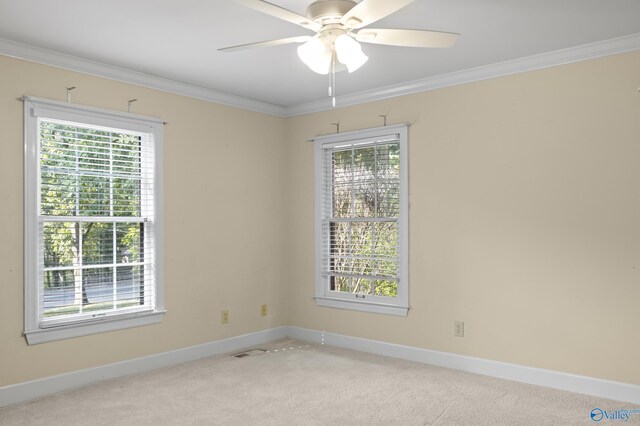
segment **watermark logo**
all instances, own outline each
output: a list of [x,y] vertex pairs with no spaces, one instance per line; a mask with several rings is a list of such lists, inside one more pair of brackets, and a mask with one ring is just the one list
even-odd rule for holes
[[634,415],[640,415],[640,409],[633,409],[629,410],[625,409],[613,410],[604,410],[599,408],[595,408],[591,410],[590,415],[591,420],[595,422],[600,422],[604,420],[609,421],[628,421]]
[[597,422],[601,421],[604,416],[604,415],[603,411],[599,408],[596,408],[592,410],[590,414],[592,420],[596,422]]

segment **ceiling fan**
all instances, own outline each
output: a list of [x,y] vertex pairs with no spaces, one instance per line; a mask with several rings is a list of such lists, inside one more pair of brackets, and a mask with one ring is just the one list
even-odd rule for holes
[[304,43],[297,48],[299,58],[313,71],[320,74],[331,74],[331,82],[329,92],[335,107],[335,73],[347,69],[350,73],[361,67],[368,59],[358,42],[386,45],[425,48],[450,48],[455,42],[458,34],[447,32],[407,29],[364,28],[408,5],[414,0],[363,0],[358,3],[353,0],[316,0],[306,8],[306,17],[263,0],[234,0],[235,2],[283,20],[287,21],[316,32],[315,36],[301,36],[258,42],[223,48],[218,50],[228,52],[258,47],[264,47],[295,43]]

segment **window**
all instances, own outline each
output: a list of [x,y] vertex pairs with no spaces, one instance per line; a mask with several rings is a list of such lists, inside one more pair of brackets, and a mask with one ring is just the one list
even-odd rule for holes
[[316,188],[316,303],[321,306],[406,316],[408,309],[408,224],[407,125],[397,125],[315,138]]
[[28,97],[24,99],[25,115],[25,333],[28,344],[32,344],[160,322],[163,316],[161,176],[163,123],[157,119]]

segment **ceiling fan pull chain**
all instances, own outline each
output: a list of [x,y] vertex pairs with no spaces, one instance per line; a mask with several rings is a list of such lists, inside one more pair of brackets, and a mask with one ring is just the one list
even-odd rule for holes
[[335,88],[335,60],[336,62],[335,51],[332,57],[332,65],[330,75],[330,80],[329,95],[332,99],[332,107],[336,107]]

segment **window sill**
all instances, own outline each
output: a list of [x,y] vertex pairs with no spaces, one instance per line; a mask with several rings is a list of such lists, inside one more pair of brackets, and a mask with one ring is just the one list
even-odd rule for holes
[[315,299],[318,306],[358,311],[406,317],[408,313],[409,307],[371,302],[367,302],[360,300],[350,300],[346,299],[316,296]]
[[164,317],[165,311],[159,311],[155,312],[147,312],[124,316],[124,317],[109,317],[94,321],[63,325],[49,328],[41,328],[24,332],[28,345],[32,345],[71,338],[135,327],[148,325],[161,322]]

